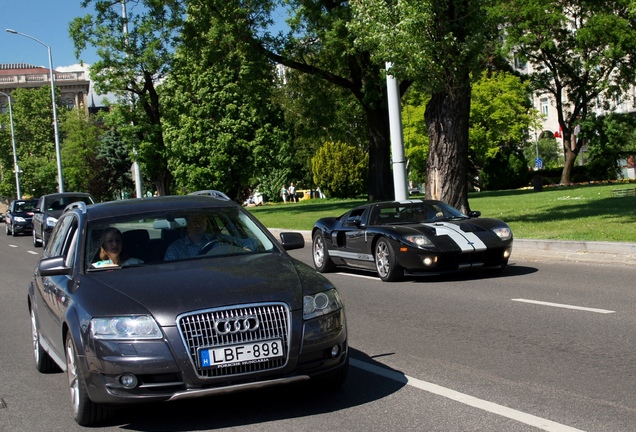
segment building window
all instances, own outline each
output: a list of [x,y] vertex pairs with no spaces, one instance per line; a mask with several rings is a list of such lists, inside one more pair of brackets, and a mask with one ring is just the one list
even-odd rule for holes
[[542,98],[540,99],[541,109],[541,113],[546,116],[549,116],[549,102],[548,98]]

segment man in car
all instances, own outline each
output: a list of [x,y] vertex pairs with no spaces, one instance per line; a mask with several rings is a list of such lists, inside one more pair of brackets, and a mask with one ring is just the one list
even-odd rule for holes
[[186,218],[187,224],[187,235],[173,242],[168,248],[165,255],[164,260],[168,261],[187,258],[197,256],[202,247],[213,239],[207,232],[208,224],[207,219],[202,215],[192,215]]

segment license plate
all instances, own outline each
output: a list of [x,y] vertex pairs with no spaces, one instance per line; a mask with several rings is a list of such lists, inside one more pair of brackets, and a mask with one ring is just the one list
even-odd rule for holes
[[271,359],[284,357],[282,339],[275,339],[273,340],[263,341],[248,343],[225,346],[217,348],[211,348],[201,349],[199,353],[200,368],[219,368],[265,362]]

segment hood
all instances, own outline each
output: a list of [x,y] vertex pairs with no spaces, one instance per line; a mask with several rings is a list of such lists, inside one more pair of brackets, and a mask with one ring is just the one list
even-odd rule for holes
[[[273,253],[175,262],[89,273],[86,277],[95,281],[99,289],[109,290],[110,295],[103,293],[105,298],[120,299],[116,302],[108,301],[108,306],[99,307],[101,313],[110,315],[120,313],[151,313],[162,326],[174,326],[178,315],[187,312],[233,305],[267,302],[284,302],[293,310],[301,309],[304,290],[308,292],[323,290],[329,283],[314,270],[284,254]],[[111,307],[115,302],[116,308]]]

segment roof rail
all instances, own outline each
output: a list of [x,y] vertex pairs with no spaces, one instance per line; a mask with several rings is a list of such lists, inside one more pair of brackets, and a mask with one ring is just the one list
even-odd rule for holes
[[231,199],[224,193],[220,191],[216,190],[199,190],[201,191],[196,191],[189,194],[190,195],[199,195],[210,196],[212,197],[226,200],[231,201]]
[[70,204],[65,207],[64,212],[69,211],[69,210],[78,208],[84,214],[85,214],[87,210],[86,203],[82,201],[78,201]]

